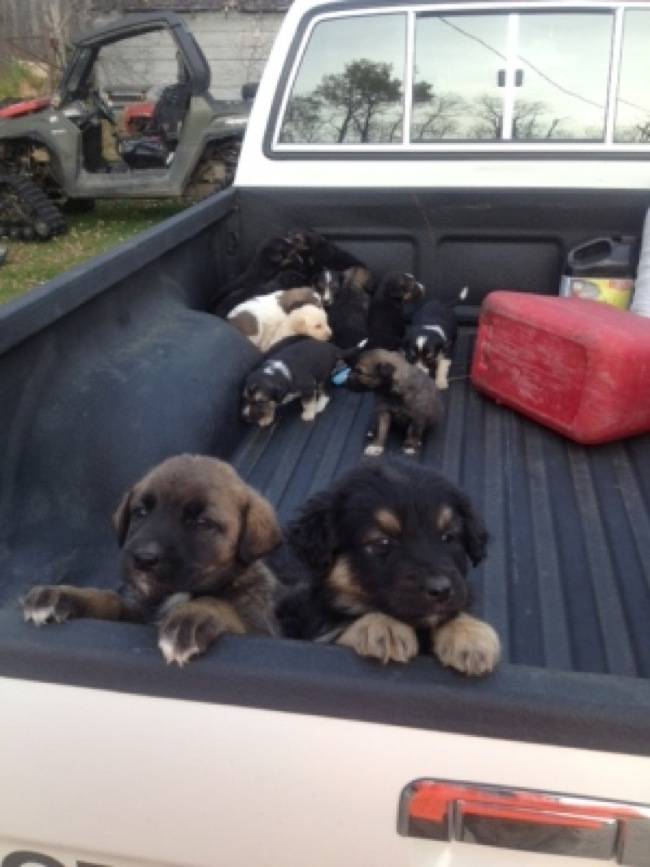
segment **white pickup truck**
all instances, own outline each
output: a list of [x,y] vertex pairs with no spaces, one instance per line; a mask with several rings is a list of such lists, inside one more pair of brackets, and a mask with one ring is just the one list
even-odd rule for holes
[[[295,0],[278,35],[256,97],[234,186],[0,310],[0,867],[464,867],[650,865],[650,436],[590,448],[573,444],[473,391],[467,376],[481,301],[494,288],[557,295],[566,250],[590,237],[638,236],[650,201],[650,8],[647,3],[594,0],[519,2],[328,2]],[[217,289],[245,268],[262,238],[308,225],[368,263],[375,272],[401,268],[416,274],[432,296],[451,297],[467,285],[443,425],[428,439],[422,457],[464,488],[483,514],[492,537],[488,557],[474,577],[475,612],[496,626],[503,643],[503,662],[493,675],[476,681],[443,669],[432,657],[383,667],[341,648],[280,639],[227,637],[182,671],[163,663],[150,627],[85,620],[40,630],[23,622],[17,600],[37,582],[115,587],[118,554],[109,519],[124,490],[160,459],[183,451],[225,457],[289,519],[303,501],[361,458],[371,404],[368,397],[341,389],[313,425],[289,412],[272,428],[255,430],[238,419],[238,390],[257,350],[207,308]]]

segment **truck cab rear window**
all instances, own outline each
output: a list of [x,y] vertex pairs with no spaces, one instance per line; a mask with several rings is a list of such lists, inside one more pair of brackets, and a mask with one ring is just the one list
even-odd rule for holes
[[403,106],[406,27],[406,16],[401,13],[326,19],[315,26],[297,73],[285,113],[279,140],[286,143],[382,143],[401,142],[403,138]]
[[310,28],[291,76],[276,140],[279,150],[322,150],[323,145],[349,151],[380,146],[380,150],[491,150],[511,153],[515,150],[631,150],[650,143],[650,102],[646,97],[650,84],[646,57],[650,34],[650,10],[614,3],[573,8],[497,7],[492,11],[455,7],[404,7],[404,12],[374,10],[320,15]]
[[[461,15],[447,14],[425,14],[417,17],[415,29],[415,67],[411,132],[412,142],[457,141],[602,141],[604,136],[613,21],[613,14],[555,13]],[[575,48],[581,46],[578,59]]]

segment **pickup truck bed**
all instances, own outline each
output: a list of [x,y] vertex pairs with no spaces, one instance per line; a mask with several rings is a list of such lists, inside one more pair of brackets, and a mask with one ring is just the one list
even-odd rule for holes
[[[360,201],[348,217],[359,224],[343,229],[336,193],[312,201],[289,194],[277,198],[232,190],[204,203],[5,308],[0,317],[0,395],[6,415],[0,430],[2,493],[0,497],[0,676],[116,690],[121,692],[368,721],[524,741],[650,755],[647,722],[650,713],[647,556],[650,549],[650,436],[599,447],[580,447],[475,393],[467,378],[481,293],[508,285],[553,293],[561,255],[546,225],[557,216],[556,203],[540,198],[528,222],[537,221],[518,242],[518,203],[500,209],[473,200],[419,201],[417,210],[394,202]],[[211,652],[181,671],[163,665],[152,629],[128,624],[79,621],[40,630],[23,624],[16,600],[33,584],[59,582],[93,586],[117,586],[117,548],[109,518],[127,487],[160,459],[183,450],[226,457],[274,503],[284,521],[305,498],[361,458],[372,401],[369,396],[337,390],[328,409],[310,426],[301,421],[295,407],[286,407],[279,422],[269,431],[248,427],[238,418],[238,396],[242,379],[258,355],[229,325],[204,311],[215,283],[235,274],[270,228],[312,223],[381,270],[390,262],[418,273],[435,292],[440,267],[452,287],[467,277],[462,265],[472,269],[478,294],[464,310],[443,425],[429,437],[422,458],[462,485],[483,513],[492,538],[487,560],[472,576],[476,612],[492,622],[502,637],[505,659],[495,675],[474,683],[423,657],[406,666],[377,666],[342,649],[282,640],[224,638]],[[564,243],[607,228],[607,219],[622,233],[639,224],[644,202],[633,198],[631,205],[599,212],[593,203],[573,203],[571,226],[560,233]],[[431,222],[441,221],[437,258],[429,253]],[[491,236],[476,227],[489,207]],[[447,241],[441,234],[457,227],[464,219],[465,229]]]

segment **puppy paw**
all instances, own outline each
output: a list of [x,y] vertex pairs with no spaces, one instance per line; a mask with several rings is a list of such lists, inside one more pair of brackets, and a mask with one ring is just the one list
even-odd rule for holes
[[364,450],[364,454],[368,456],[381,456],[384,451],[384,446],[374,444],[370,443]]
[[196,600],[179,604],[163,617],[159,625],[158,644],[163,656],[168,664],[174,663],[182,667],[194,657],[205,652],[210,645],[223,633],[245,633],[245,628],[230,606]]
[[419,454],[420,447],[415,445],[409,444],[405,444],[402,448],[402,452],[406,455],[413,456]]
[[433,651],[443,665],[453,668],[469,676],[483,676],[494,670],[500,658],[500,640],[494,628],[485,622],[466,614],[462,613],[433,631],[432,636]]
[[81,616],[83,603],[78,588],[66,585],[40,585],[31,589],[27,595],[22,601],[23,615],[25,622],[31,622],[38,626],[48,623],[62,623],[70,619]]
[[330,396],[326,394],[321,394],[319,398],[318,397],[316,412],[321,413],[326,408],[330,401]]
[[379,659],[384,664],[390,661],[405,663],[418,653],[418,640],[414,629],[398,620],[377,612],[364,615],[354,622],[339,637],[335,643],[351,648],[361,656]]

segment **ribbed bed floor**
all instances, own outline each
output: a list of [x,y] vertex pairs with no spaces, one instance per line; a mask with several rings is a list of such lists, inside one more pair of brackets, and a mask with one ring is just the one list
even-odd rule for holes
[[[474,610],[490,621],[501,633],[506,661],[561,670],[602,672],[647,677],[650,669],[650,435],[600,447],[580,447],[477,394],[467,379],[474,335],[466,329],[458,340],[450,390],[445,394],[446,414],[440,429],[430,433],[421,458],[464,488],[482,513],[492,537],[487,560],[473,575]],[[372,397],[337,389],[329,406],[313,425],[301,422],[296,404],[286,407],[280,420],[270,430],[252,430],[231,458],[240,472],[272,501],[285,521],[304,500],[361,459],[372,406]]]

